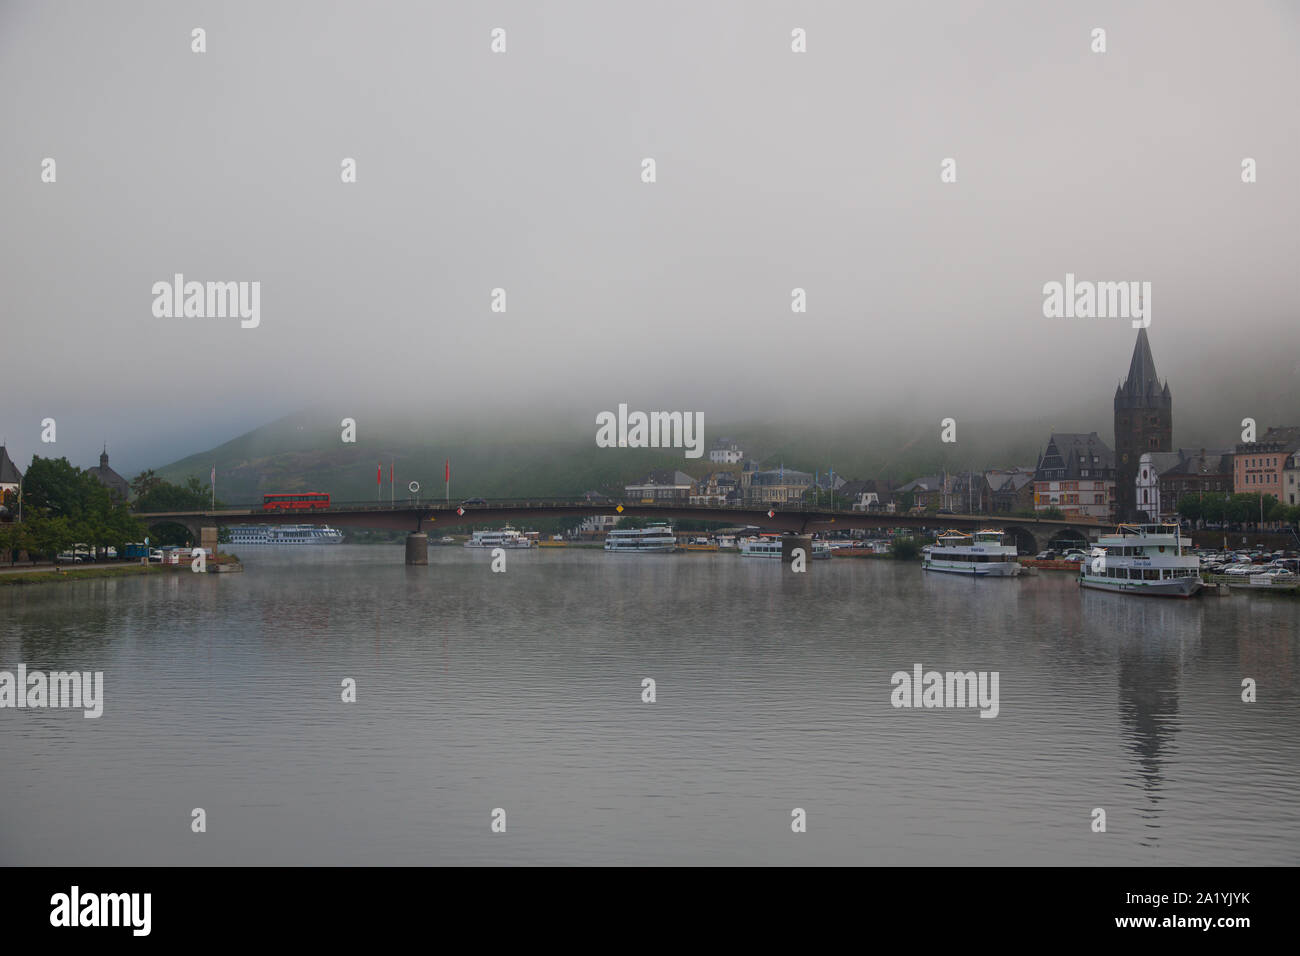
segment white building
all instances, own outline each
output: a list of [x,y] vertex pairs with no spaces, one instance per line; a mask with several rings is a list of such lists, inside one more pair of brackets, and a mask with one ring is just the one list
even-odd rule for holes
[[710,462],[717,464],[738,464],[744,459],[744,452],[735,441],[729,438],[722,438],[715,442],[711,448],[709,454]]
[[1282,480],[1282,491],[1281,502],[1287,505],[1295,505],[1300,504],[1300,451],[1290,455],[1284,466]]
[[1182,459],[1178,452],[1146,452],[1141,455],[1136,476],[1136,506],[1139,513],[1145,515],[1145,520],[1155,523],[1174,516],[1170,514],[1174,509],[1176,503],[1170,501],[1167,509],[1162,508],[1160,493],[1160,475],[1179,465]]

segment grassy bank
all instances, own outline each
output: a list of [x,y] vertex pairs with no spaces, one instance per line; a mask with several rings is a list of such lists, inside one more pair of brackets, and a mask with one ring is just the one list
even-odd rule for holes
[[[0,586],[13,586],[78,580],[174,573],[191,570],[191,564],[187,561],[177,565],[148,564],[122,565],[107,567],[73,567],[59,570],[19,571],[0,573]],[[223,554],[215,561],[209,560],[209,565],[220,564],[234,565],[238,563],[236,556]]]

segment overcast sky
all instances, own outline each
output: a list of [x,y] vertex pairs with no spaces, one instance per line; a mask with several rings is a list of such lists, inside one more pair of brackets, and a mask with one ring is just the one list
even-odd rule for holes
[[[1300,314],[1296,292],[1300,184],[1300,6],[1292,2],[1069,3],[631,2],[60,2],[0,0],[1,437],[22,466],[38,451],[89,465],[105,439],[122,473],[169,462],[317,401],[390,401],[471,420],[513,410],[594,413],[618,406],[703,411],[709,423],[756,414],[1018,416],[1060,410],[1061,425],[1110,434],[1109,402],[1136,335],[1127,318],[1044,319],[1042,285],[1065,278],[1152,282],[1151,340],[1160,374],[1173,382],[1176,430],[1194,414],[1231,424],[1250,414],[1300,413]],[[261,325],[246,330],[233,318],[155,318],[151,287],[179,272],[196,281],[261,281]],[[58,445],[40,445],[40,419],[57,419]],[[808,313],[791,314],[792,288],[807,289]],[[340,183],[342,158],[356,158],[358,182]],[[1258,161],[1258,183],[1241,183],[1242,158]],[[940,183],[940,162],[956,158],[957,183]],[[506,29],[507,53],[490,52],[492,28]],[[191,53],[192,28],[206,29],[207,53]],[[790,52],[793,28],[807,30],[807,53]],[[43,158],[57,160],[57,183],[41,183]],[[644,157],[656,159],[657,183],[640,181]],[[1106,29],[1106,53],[1091,52],[1093,27]],[[495,287],[506,289],[507,312],[489,311]]]

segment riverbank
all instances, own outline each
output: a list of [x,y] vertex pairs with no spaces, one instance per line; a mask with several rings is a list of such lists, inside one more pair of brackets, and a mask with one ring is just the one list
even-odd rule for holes
[[[192,572],[188,561],[178,564],[170,564],[127,562],[95,566],[35,566],[0,568],[0,587],[93,579],[187,572]],[[242,563],[228,555],[220,555],[217,560],[209,560],[207,573],[239,572],[243,570]]]
[[[176,573],[182,566],[174,565],[165,566],[158,564],[143,565],[137,564],[117,564],[100,567],[86,567],[14,569],[0,574],[0,586],[24,585],[86,579],[133,576],[161,573]],[[187,564],[183,569],[190,570]]]

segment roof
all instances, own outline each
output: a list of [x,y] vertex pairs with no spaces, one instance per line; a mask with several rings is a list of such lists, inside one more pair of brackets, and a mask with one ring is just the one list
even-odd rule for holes
[[22,473],[12,461],[9,456],[5,446],[0,445],[0,483],[7,484],[17,484],[21,482],[22,478]]
[[1115,407],[1168,407],[1172,402],[1167,382],[1162,386],[1158,378],[1146,328],[1142,327],[1139,332],[1132,356],[1127,379],[1117,390],[1115,398]]
[[1036,480],[1057,480],[1078,478],[1085,469],[1089,472],[1089,477],[1104,477],[1107,471],[1113,472],[1115,465],[1114,452],[1101,440],[1096,432],[1084,433],[1052,433],[1047,448],[1034,475]]
[[954,473],[951,477],[950,488],[957,488],[966,489],[968,484],[979,485],[980,482],[987,484],[987,479],[983,473],[977,472]]
[[923,476],[907,483],[895,490],[898,494],[922,491],[941,491],[943,486],[942,476],[934,475],[932,476]]
[[1164,475],[1199,475],[1203,474],[1226,475],[1233,473],[1233,451],[1229,449],[1179,449],[1176,454],[1179,461],[1165,469],[1157,468],[1157,474]]
[[1284,427],[1270,427],[1258,442],[1277,442],[1285,445],[1287,455],[1300,449],[1300,426],[1288,426]]
[[1034,477],[1033,473],[1027,472],[1017,472],[1006,476],[1006,478],[995,490],[999,492],[1018,492],[1026,485],[1031,483]]
[[129,497],[130,491],[129,483],[108,465],[109,458],[106,449],[101,453],[99,466],[88,468],[86,472],[94,477],[101,483],[124,498]]
[[1149,462],[1156,475],[1164,474],[1176,468],[1183,460],[1179,452],[1151,452],[1142,454],[1142,458]]
[[630,483],[629,486],[646,486],[650,485],[671,486],[689,486],[695,483],[695,479],[682,471],[671,469],[655,469],[639,481]]
[[790,469],[778,469],[774,470],[758,471],[753,474],[752,485],[776,485],[780,484],[811,485],[814,478],[813,474]]

